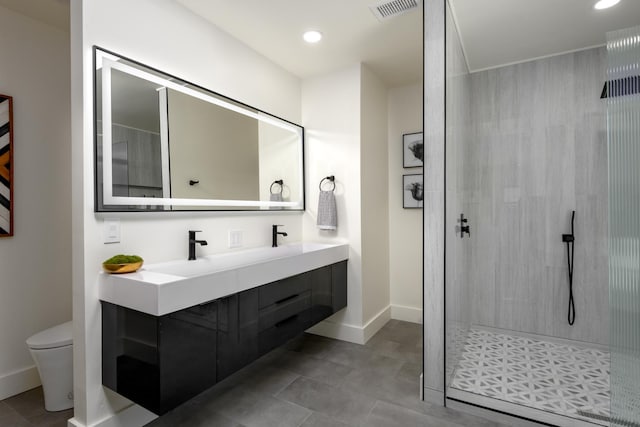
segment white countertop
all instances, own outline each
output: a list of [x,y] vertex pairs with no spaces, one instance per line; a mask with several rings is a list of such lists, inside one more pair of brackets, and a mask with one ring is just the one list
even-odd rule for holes
[[268,247],[252,249],[202,257],[194,261],[180,260],[163,263],[145,265],[135,273],[123,274],[109,274],[101,272],[98,279],[99,295],[101,300],[156,316],[163,315],[289,277],[348,259],[349,249],[347,244],[297,243],[290,243],[274,248]]

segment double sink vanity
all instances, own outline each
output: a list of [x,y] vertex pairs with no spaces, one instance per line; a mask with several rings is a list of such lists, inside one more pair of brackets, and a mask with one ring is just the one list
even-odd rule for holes
[[[145,266],[135,273],[99,276],[99,295],[102,306],[102,384],[159,415],[179,405],[346,306],[348,244],[302,243],[238,251],[195,259],[195,244],[206,245],[206,240],[196,240],[195,231],[189,231],[189,259]],[[255,215],[278,215],[280,211],[305,211],[304,127],[127,57],[94,46],[95,212],[138,212],[170,214],[177,211],[247,211]],[[274,225],[272,231],[274,246],[279,236],[287,236]]]
[[157,414],[162,414],[174,408],[346,306],[347,302],[347,272],[348,244],[295,243],[272,248],[260,248],[204,257],[191,261],[184,260],[147,265],[137,272],[123,275],[100,274],[99,293],[102,305],[103,341],[103,384],[113,390]]

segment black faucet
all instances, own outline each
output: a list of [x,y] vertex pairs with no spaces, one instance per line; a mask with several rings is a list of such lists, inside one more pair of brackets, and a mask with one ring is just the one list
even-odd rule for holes
[[280,232],[278,231],[278,227],[283,225],[272,225],[272,247],[276,247],[278,246],[277,241],[277,237],[278,235],[287,236],[287,233],[285,232]]
[[200,244],[202,246],[206,246],[208,241],[204,240],[196,240],[195,238],[195,234],[201,230],[189,230],[189,256],[188,260],[196,260],[195,250],[195,246],[196,244]]

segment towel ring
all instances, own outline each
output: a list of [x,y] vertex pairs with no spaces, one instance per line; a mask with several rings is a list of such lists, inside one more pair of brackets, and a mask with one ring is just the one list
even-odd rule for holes
[[322,189],[322,185],[325,180],[326,180],[330,181],[333,185],[333,189],[327,191],[334,191],[335,189],[335,176],[331,175],[324,178],[320,181],[319,186],[320,191],[324,191]]
[[283,188],[283,180],[281,179],[282,180],[277,180],[272,183],[270,187],[270,194],[278,194],[273,192],[273,186],[277,183],[280,187],[279,195],[280,194],[282,194]]

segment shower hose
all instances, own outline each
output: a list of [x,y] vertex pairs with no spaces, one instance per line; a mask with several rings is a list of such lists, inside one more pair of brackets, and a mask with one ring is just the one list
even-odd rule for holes
[[573,291],[573,279],[574,257],[574,245],[575,241],[574,228],[575,210],[573,210],[571,218],[571,235],[563,235],[563,241],[566,242],[567,248],[568,273],[569,281],[569,296],[568,317],[568,321],[569,325],[573,325],[575,321],[575,305]]

